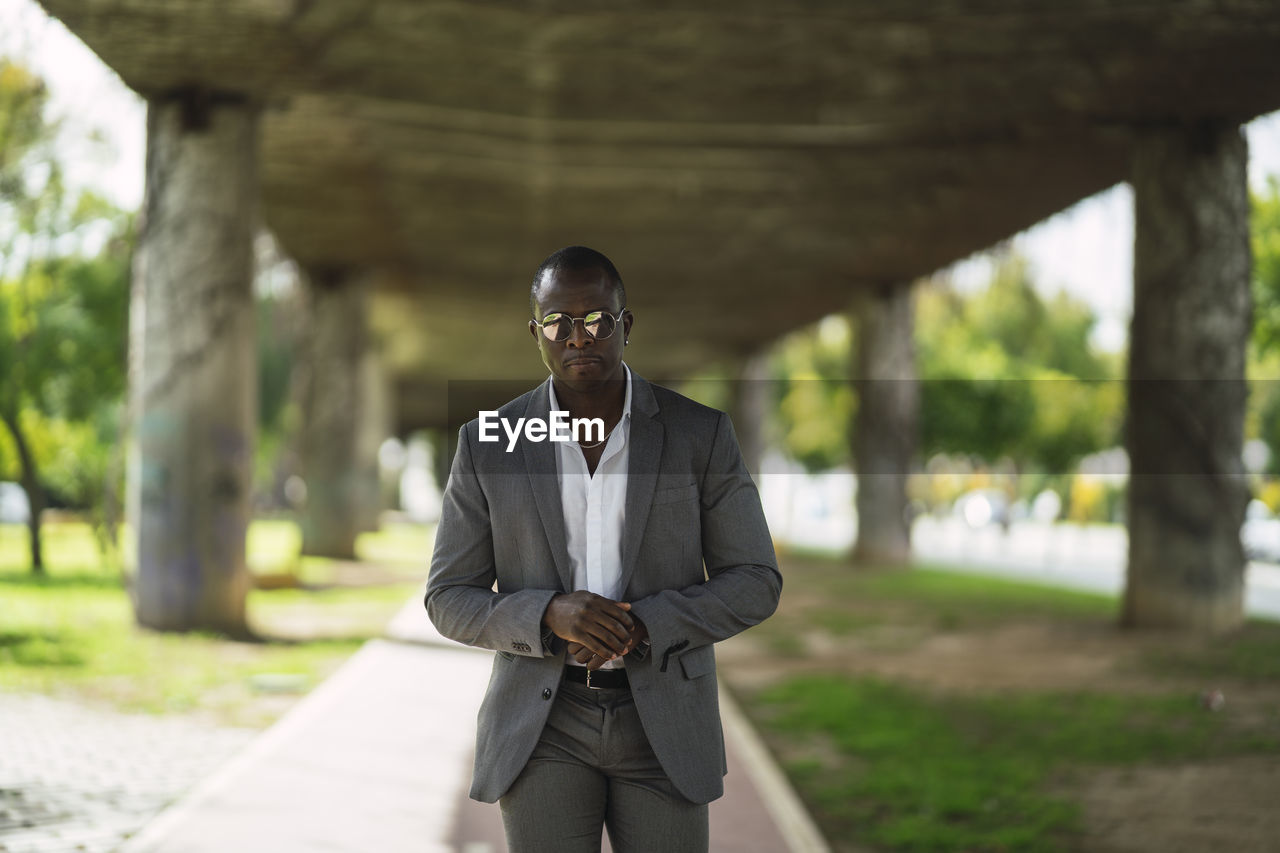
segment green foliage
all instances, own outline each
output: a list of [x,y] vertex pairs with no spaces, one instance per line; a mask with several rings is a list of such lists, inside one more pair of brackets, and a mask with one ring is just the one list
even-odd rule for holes
[[[1246,436],[1260,438],[1270,450],[1266,473],[1274,476],[1280,473],[1280,381],[1272,378],[1251,382],[1246,425]],[[1267,360],[1272,363],[1263,368],[1251,359],[1251,372],[1266,370],[1272,376],[1276,376],[1275,356],[1280,353],[1267,353]]]
[[49,147],[50,135],[43,115],[49,94],[42,80],[21,66],[0,58],[0,205],[12,205],[28,195],[23,160],[35,152],[43,152]]
[[[0,249],[2,258],[23,260],[18,268],[3,268],[17,277],[0,280],[0,368],[7,380],[0,387],[0,406],[11,412],[28,407],[80,421],[90,418],[102,401],[118,399],[124,391],[132,230],[131,219],[90,194],[72,195],[53,179],[27,196],[9,200],[8,207],[0,206],[0,224],[11,228],[16,220],[24,224]],[[67,244],[68,251],[54,251],[51,243],[90,225],[110,228],[112,235],[95,255],[79,254],[80,245]],[[34,219],[25,220],[22,211],[28,208],[40,211]]]
[[279,315],[293,307],[291,303],[271,296],[260,296],[256,301],[256,322],[259,363],[258,386],[259,401],[258,408],[259,426],[265,429],[278,429],[282,421],[293,365],[292,345],[288,335],[281,335],[282,322]]
[[[104,508],[107,494],[117,491],[120,465],[112,465],[112,449],[119,447],[119,403],[125,388],[129,265],[132,240],[130,219],[95,193],[68,187],[58,155],[59,124],[47,118],[47,92],[39,78],[16,65],[0,59],[0,377],[0,417],[8,432],[0,449],[0,474],[25,483],[38,521],[46,491],[78,506],[95,508],[103,525],[102,542],[115,541]],[[24,471],[18,447],[28,448],[30,465]]]
[[849,324],[841,317],[829,317],[820,324],[789,336],[776,348],[770,371],[779,379],[775,386],[780,391],[776,404],[782,434],[781,439],[787,454],[812,472],[826,470],[848,462],[850,457],[850,431],[855,411],[855,395],[848,379],[851,343]]
[[295,366],[305,334],[308,309],[302,287],[294,280],[287,264],[273,242],[259,239],[255,288],[258,418],[253,464],[254,506],[261,508],[278,508],[283,498],[283,484],[289,475],[299,473],[299,445],[302,421],[302,401],[294,384]]
[[1252,290],[1254,299],[1254,324],[1247,372],[1251,379],[1246,426],[1246,437],[1261,439],[1271,452],[1265,473],[1273,476],[1280,475],[1280,380],[1280,313],[1280,177],[1273,176],[1269,179],[1266,191],[1251,197],[1251,241],[1253,256]]
[[1057,293],[1047,304],[1035,289],[1028,262],[1019,255],[1010,254],[998,265],[987,289],[966,301],[964,314],[968,327],[977,340],[990,341],[1014,361],[1086,380],[1108,378],[1110,374],[1104,360],[1093,351],[1088,339],[1095,321],[1092,310],[1085,304],[1062,292]]
[[[1254,194],[1251,199],[1251,240],[1253,256],[1254,333],[1253,342],[1258,353],[1263,354],[1280,349],[1280,177],[1273,176],[1269,179],[1267,190],[1262,194]],[[1280,447],[1273,444],[1273,449]]]
[[1123,387],[1115,378],[1119,365],[1094,351],[1088,339],[1095,319],[1089,307],[1061,293],[1047,302],[1034,289],[1026,261],[1014,254],[999,265],[987,289],[970,297],[936,286],[924,288],[917,302],[917,339],[923,391],[921,405],[921,445],[923,453],[964,453],[992,463],[1002,458],[1056,473],[1069,472],[1081,457],[1119,443],[1124,407]]
[[1034,426],[1036,401],[1029,383],[961,374],[964,368],[942,367],[942,373],[928,376],[921,398],[920,420],[921,446],[927,453],[957,453],[970,454],[989,461],[1015,455]]
[[1083,456],[1123,443],[1122,426],[1126,405],[1124,385],[1121,381],[1082,379],[1051,370],[1037,371],[1030,384],[1034,405],[1035,418],[1024,453],[1026,457],[1046,471],[1056,473],[1069,473]]
[[[986,290],[967,296],[937,284],[922,287],[916,302],[916,338],[921,389],[921,450],[927,457],[939,453],[971,455],[992,464],[1002,459],[1056,473],[1068,473],[1083,456],[1120,443],[1124,406],[1119,359],[1096,353],[1089,340],[1095,319],[1089,306],[1061,293],[1046,301],[1034,288],[1026,261],[1014,254],[1000,264]],[[784,450],[811,471],[827,469],[850,461],[850,429],[858,401],[850,382],[852,334],[846,319],[831,316],[818,325],[786,337],[776,348],[771,366],[780,388],[777,405]]]
[[121,399],[125,390],[128,330],[129,278],[132,238],[131,223],[117,213],[112,220],[119,230],[98,255],[88,258],[49,258],[36,271],[43,284],[29,304],[35,320],[27,338],[26,369],[32,373],[33,387],[27,388],[31,398],[42,411],[57,413],[76,421],[90,421],[103,403]]

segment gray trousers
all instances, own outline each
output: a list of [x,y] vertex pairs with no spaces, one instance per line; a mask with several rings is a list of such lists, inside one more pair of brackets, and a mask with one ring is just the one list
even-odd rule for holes
[[500,801],[510,853],[599,853],[603,826],[607,829],[614,853],[706,853],[708,846],[708,805],[692,803],[682,797],[668,779],[647,741],[629,689],[594,689],[572,682],[562,683],[543,733],[524,769]]

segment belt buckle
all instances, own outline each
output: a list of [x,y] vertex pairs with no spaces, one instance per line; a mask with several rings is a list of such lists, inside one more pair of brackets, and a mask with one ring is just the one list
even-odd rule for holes
[[590,668],[586,668],[586,686],[591,689],[596,690],[604,689],[598,686],[592,685],[591,681],[593,672]]

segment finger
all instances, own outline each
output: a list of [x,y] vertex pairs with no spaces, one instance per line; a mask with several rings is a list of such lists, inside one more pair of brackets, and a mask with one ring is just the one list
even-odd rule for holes
[[581,638],[585,649],[605,660],[609,660],[616,656],[617,651],[613,645],[617,640],[610,634],[604,636],[588,633]]
[[595,611],[590,618],[597,623],[609,626],[615,633],[620,632],[624,635],[628,634],[634,629],[634,620],[620,611]]
[[608,621],[612,623],[615,628],[615,633],[619,630],[625,635],[629,635],[635,630],[636,624],[636,619],[624,611],[616,608],[611,608],[606,611],[600,611],[596,614],[600,622]]
[[625,626],[615,620],[601,616],[584,626],[586,632],[597,637],[613,651],[617,651],[621,649],[631,635],[631,631]]
[[596,611],[605,615],[629,627],[633,624],[633,619],[628,612],[630,608],[629,604],[625,605],[596,595],[592,603],[596,605]]
[[596,655],[588,649],[580,647],[579,651],[574,654],[574,658],[578,663],[585,664],[589,663]]
[[594,644],[588,647],[593,653],[604,660],[612,660],[624,653],[624,645],[614,638],[600,639]]

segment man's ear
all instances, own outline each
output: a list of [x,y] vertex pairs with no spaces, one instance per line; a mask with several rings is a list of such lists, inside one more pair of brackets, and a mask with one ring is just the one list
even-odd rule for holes
[[534,340],[535,344],[539,343],[538,342],[538,336],[539,330],[537,325],[535,321],[531,319],[528,325],[530,333]]
[[629,335],[631,330],[634,317],[633,313],[627,310],[623,318],[624,342]]

